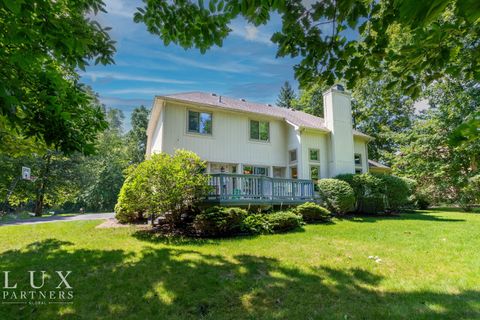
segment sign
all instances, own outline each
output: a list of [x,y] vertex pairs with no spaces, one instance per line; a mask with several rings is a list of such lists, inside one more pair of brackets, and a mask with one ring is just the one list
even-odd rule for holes
[[22,167],[22,179],[26,180],[30,180],[31,178],[31,169],[28,167]]

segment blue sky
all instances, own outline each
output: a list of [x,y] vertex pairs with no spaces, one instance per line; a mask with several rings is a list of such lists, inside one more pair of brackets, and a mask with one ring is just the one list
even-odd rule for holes
[[112,27],[110,35],[117,42],[116,46],[115,65],[105,66],[89,66],[87,71],[81,74],[83,82],[91,86],[100,96],[101,101],[107,106],[121,109],[125,114],[126,119],[125,128],[129,129],[129,119],[132,109],[142,104],[150,108],[154,96],[178,92],[195,91],[215,92],[219,94],[265,103],[274,103],[284,81],[289,81],[296,89],[298,84],[294,78],[293,67],[299,60],[288,58],[275,58],[276,46],[269,40],[273,32],[281,28],[280,18],[276,17],[267,25],[257,28],[240,19],[233,21],[229,28],[233,30],[221,48],[214,47],[203,55],[196,49],[185,50],[175,45],[164,46],[159,38],[148,33],[144,25],[134,23],[132,19],[135,8],[142,5],[141,1],[133,0],[111,0],[105,1],[108,13],[93,17],[104,26]]

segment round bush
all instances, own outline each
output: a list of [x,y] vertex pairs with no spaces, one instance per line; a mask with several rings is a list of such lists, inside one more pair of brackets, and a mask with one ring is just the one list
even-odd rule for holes
[[252,234],[264,234],[271,233],[271,228],[267,218],[265,214],[251,214],[246,217],[243,223],[243,228],[245,232]]
[[338,214],[343,214],[351,211],[354,209],[355,199],[354,192],[351,186],[347,182],[336,179],[322,179],[318,181],[319,193],[326,205],[329,210]]
[[294,213],[290,211],[279,211],[281,212],[276,212],[265,215],[265,216],[270,227],[273,232],[284,232],[292,230],[297,228],[301,226],[303,221],[301,216]]
[[323,222],[331,220],[331,213],[329,210],[311,202],[307,202],[296,207],[295,209],[295,213],[300,214],[305,222]]
[[184,150],[177,150],[173,156],[165,153],[155,154],[149,159],[130,169],[128,176],[122,187],[115,210],[117,219],[121,222],[132,222],[140,216],[152,216],[152,222],[157,215],[165,215],[167,223],[172,227],[177,227],[181,225],[182,221],[181,217],[184,212],[197,205],[210,188],[208,184],[208,176],[204,175],[205,164],[195,153]]
[[224,236],[234,235],[239,233],[244,229],[243,225],[244,221],[248,214],[246,210],[234,207],[220,207],[216,206],[207,209],[195,217],[193,224],[194,229],[198,235],[207,237]]

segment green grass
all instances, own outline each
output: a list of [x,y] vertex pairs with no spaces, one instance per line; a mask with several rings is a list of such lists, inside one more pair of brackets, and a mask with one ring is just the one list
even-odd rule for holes
[[[132,228],[94,229],[101,221],[88,221],[0,227],[0,271],[11,270],[13,277],[29,270],[73,270],[69,279],[74,291],[73,305],[14,306],[0,305],[0,319],[20,318],[48,319],[61,318],[84,319],[363,319],[480,319],[480,214],[438,210],[391,217],[375,217],[335,220],[331,225],[308,225],[301,231],[286,234],[218,240],[154,239],[137,232]],[[378,262],[368,256],[377,256],[382,260]]]

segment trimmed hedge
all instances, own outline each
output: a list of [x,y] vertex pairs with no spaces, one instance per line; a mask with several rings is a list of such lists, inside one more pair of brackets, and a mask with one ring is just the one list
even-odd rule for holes
[[193,223],[193,227],[196,233],[201,236],[213,237],[220,236],[232,235],[240,233],[243,229],[243,223],[248,214],[246,210],[234,207],[223,207],[215,206],[205,210],[196,216]]
[[404,208],[408,205],[409,201],[409,197],[412,193],[405,179],[392,175],[381,174],[376,176],[383,181],[384,193],[386,197],[386,206],[388,211],[397,212]]
[[302,216],[303,220],[306,222],[323,222],[331,220],[331,213],[329,210],[311,202],[307,202],[296,207],[294,211],[298,214]]
[[354,209],[355,201],[355,194],[353,189],[347,182],[336,179],[322,179],[318,181],[319,193],[326,205],[329,210],[338,214],[343,214],[351,211]]
[[292,230],[302,226],[303,222],[302,217],[290,211],[279,211],[281,212],[276,212],[265,215],[267,221],[270,227],[273,232],[284,232]]

